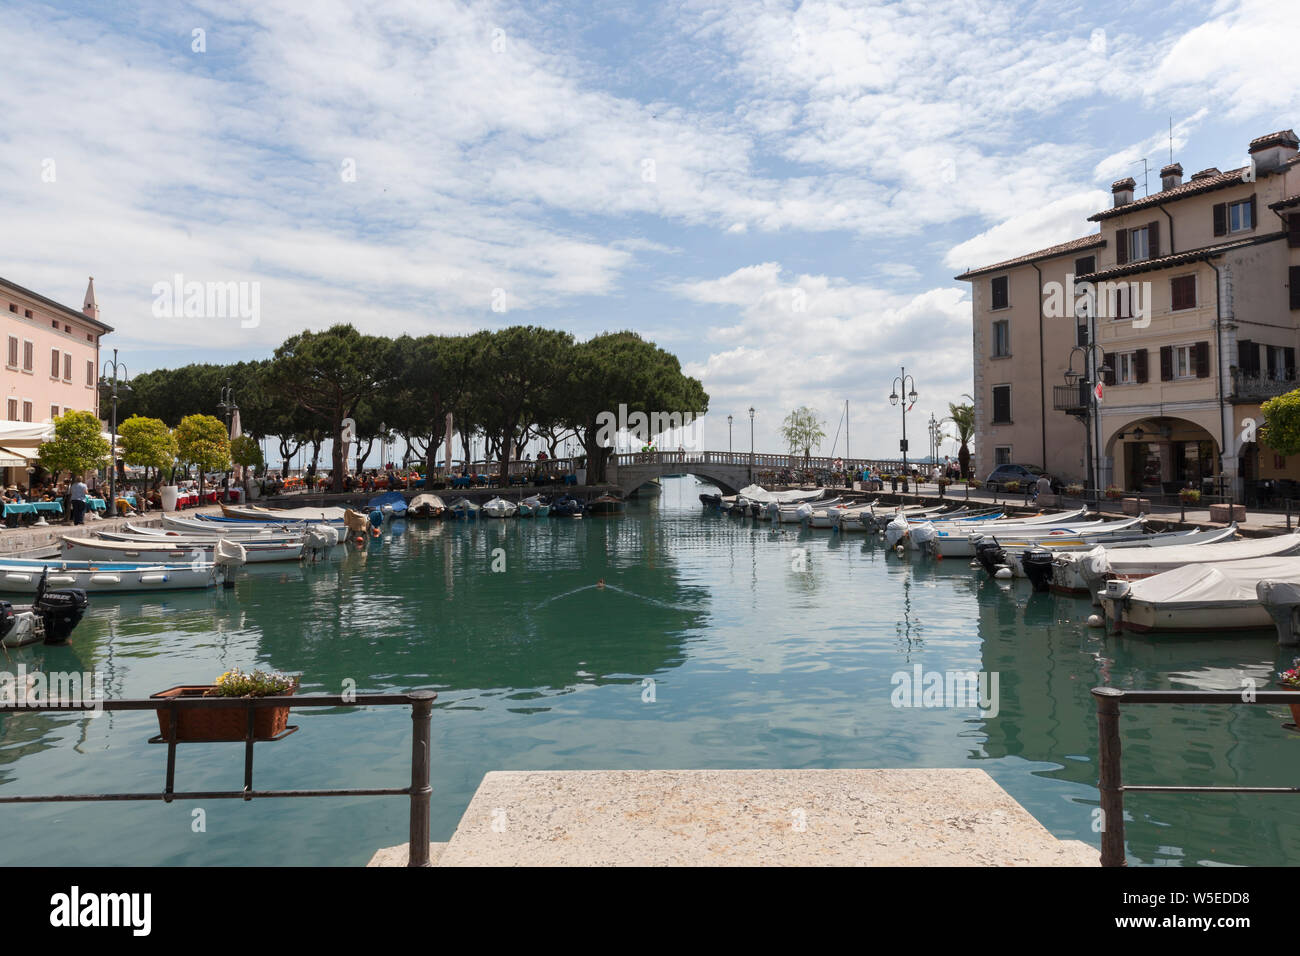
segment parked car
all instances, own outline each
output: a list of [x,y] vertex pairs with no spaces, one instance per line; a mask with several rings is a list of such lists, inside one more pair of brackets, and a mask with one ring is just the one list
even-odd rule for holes
[[[998,466],[990,473],[985,482],[985,487],[991,491],[998,491],[1003,490],[1008,482],[1019,481],[1021,491],[1026,491],[1045,474],[1045,470],[1033,465],[1006,464]],[[1060,493],[1062,486],[1061,482],[1054,477],[1049,476],[1053,493]]]

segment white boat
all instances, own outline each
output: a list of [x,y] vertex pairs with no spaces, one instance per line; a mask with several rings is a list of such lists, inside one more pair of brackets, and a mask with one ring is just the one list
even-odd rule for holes
[[1230,539],[1236,532],[1235,524],[1227,528],[1204,531],[1186,531],[1149,534],[1140,532],[1109,539],[1102,545],[1092,538],[1077,536],[1014,540],[991,536],[983,539],[976,545],[976,560],[992,575],[1001,567],[1010,567],[1015,577],[1028,577],[1039,591],[1051,590],[1057,558],[1070,554],[1083,554],[1099,548],[1114,549],[1146,549],[1201,545]]
[[463,497],[451,505],[447,512],[459,520],[472,520],[477,519],[481,510],[480,506]]
[[91,593],[135,592],[211,588],[222,583],[226,576],[226,565],[214,562],[199,562],[183,565],[153,564],[134,562],[94,562],[59,560],[37,561],[8,560],[0,560],[0,592],[35,593],[44,570],[48,568],[48,585],[52,588],[76,588]]
[[409,504],[407,511],[408,517],[417,518],[432,518],[441,517],[446,510],[446,506],[442,498],[437,495],[424,493],[415,496]]
[[35,643],[58,644],[65,643],[86,612],[88,601],[84,592],[73,589],[48,589],[48,580],[42,580],[36,585],[34,602],[30,605],[14,605],[0,602],[0,647],[20,647]]
[[769,502],[763,506],[769,520],[781,523],[799,523],[810,519],[815,510],[821,510],[836,506],[840,501],[839,497],[830,499],[811,501],[805,500],[789,503]]
[[519,507],[514,503],[500,497],[494,497],[484,504],[481,509],[483,517],[492,518],[504,518],[515,517]]
[[164,533],[172,531],[184,534],[196,533],[205,536],[216,536],[241,538],[250,537],[273,537],[300,533],[308,527],[304,522],[262,523],[231,521],[218,522],[179,517],[165,513],[161,517],[162,529],[153,529],[132,525],[138,531],[160,530]]
[[871,505],[859,503],[853,504],[841,502],[833,506],[820,508],[814,507],[809,520],[810,526],[816,528],[836,528],[843,522],[847,520],[856,523],[860,522],[860,516],[865,511],[869,511]]
[[1124,549],[1116,550],[1100,547],[1081,554],[1061,555],[1060,562],[1067,567],[1060,575],[1061,580],[1071,586],[1080,580],[1097,603],[1108,580],[1135,581],[1165,573],[1183,566],[1206,563],[1222,564],[1282,557],[1300,552],[1300,529],[1293,533],[1268,537],[1225,541],[1214,543],[1153,549]]
[[98,538],[88,539],[68,537],[64,539],[63,556],[75,559],[120,561],[145,560],[163,563],[189,563],[197,557],[201,560],[213,560],[216,551],[223,548],[236,547],[243,549],[245,562],[249,564],[300,560],[304,552],[304,537],[268,541],[239,541],[218,537],[205,539],[185,536],[164,536],[134,535],[118,532],[100,532]]
[[1260,591],[1300,586],[1300,556],[1284,555],[1226,562],[1189,564],[1134,581],[1114,579],[1107,581],[1099,597],[1111,629],[1143,632],[1160,631],[1237,631],[1274,626],[1274,617],[1260,596]]
[[200,515],[198,520],[215,522],[246,521],[269,523],[293,522],[342,524],[347,509],[342,507],[303,507],[288,509],[273,509],[252,505],[236,506],[222,505],[223,516]]
[[1138,534],[1147,519],[1143,514],[1129,519],[1114,521],[1097,520],[1091,521],[1021,525],[1000,525],[965,533],[930,532],[924,525],[911,529],[911,547],[923,549],[946,558],[963,557],[974,557],[979,542],[989,539],[1027,541],[1056,538],[1088,538],[1097,542]]

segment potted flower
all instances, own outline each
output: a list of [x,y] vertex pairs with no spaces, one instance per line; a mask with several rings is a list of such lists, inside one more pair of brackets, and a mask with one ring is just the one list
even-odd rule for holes
[[974,477],[967,479],[967,486],[974,489],[979,489],[983,487],[984,483],[983,480]]
[[1110,485],[1105,489],[1105,493],[1108,499],[1117,500],[1124,496],[1124,492],[1122,488],[1114,485]]
[[[237,668],[220,675],[212,685],[180,685],[153,695],[150,699],[165,699],[204,697],[249,697],[291,696],[299,686],[300,677],[258,670],[243,672]],[[237,741],[245,739],[247,731],[247,712],[242,709],[179,708],[177,712],[177,741]],[[254,738],[260,740],[270,739],[284,731],[287,725],[289,708],[285,706],[254,708]],[[157,709],[161,734],[165,740],[169,736],[170,708]]]
[[1016,480],[1007,481],[1004,486],[1005,490],[1009,493],[1014,494],[1020,491],[1021,487],[1020,481]]
[[1198,504],[1201,498],[1201,491],[1191,488],[1184,488],[1179,491],[1180,500],[1185,504]]
[[1079,483],[1071,483],[1066,486],[1066,491],[1068,495],[1076,497],[1082,495],[1084,491],[1084,486]]
[[[1278,673],[1278,686],[1289,691],[1300,691],[1300,657],[1292,661],[1292,668]],[[1296,727],[1300,727],[1300,703],[1288,704]]]

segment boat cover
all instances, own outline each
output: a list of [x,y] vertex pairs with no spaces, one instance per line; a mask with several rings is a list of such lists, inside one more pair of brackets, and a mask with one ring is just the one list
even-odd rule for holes
[[1128,592],[1131,600],[1154,605],[1209,605],[1258,604],[1256,585],[1263,580],[1300,586],[1300,558],[1292,556],[1270,557],[1210,564],[1188,564],[1132,583]]
[[1101,580],[1108,576],[1120,577],[1131,574],[1159,574],[1188,564],[1221,563],[1284,556],[1300,549],[1300,531],[1292,534],[1200,544],[1191,543],[1158,547],[1109,549],[1101,544],[1086,553],[1059,556],[1061,565],[1077,562],[1084,580]]

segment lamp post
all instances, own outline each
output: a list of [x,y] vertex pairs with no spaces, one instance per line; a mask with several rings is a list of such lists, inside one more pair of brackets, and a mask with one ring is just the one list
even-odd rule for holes
[[[906,435],[906,416],[909,409],[909,404],[914,404],[918,397],[915,387],[914,378],[906,373],[905,367],[900,367],[900,375],[894,379],[890,397],[891,405],[899,406],[901,398],[902,412],[902,437],[900,443],[904,477],[908,475],[907,460],[908,445]],[[909,388],[910,381],[910,390],[904,395],[903,391]]]
[[106,516],[111,517],[116,516],[116,488],[117,454],[116,443],[117,409],[119,391],[124,393],[130,391],[126,366],[117,360],[118,350],[114,348],[113,359],[104,363],[101,380],[101,388],[106,388],[112,408],[111,419],[110,476],[110,495],[106,505]]
[[727,417],[728,429],[728,444],[729,456],[732,454],[732,434],[733,416],[729,414]]
[[[1113,369],[1107,364],[1104,350],[1093,341],[1085,345],[1079,345],[1072,348],[1065,377],[1068,385],[1079,387],[1082,413],[1078,416],[1084,422],[1087,439],[1085,443],[1087,475],[1087,486],[1095,489],[1097,483],[1095,471],[1099,470],[1100,454],[1098,429],[1099,415],[1096,410],[1097,400],[1095,385]],[[1074,369],[1076,354],[1081,355],[1081,370]],[[1094,443],[1098,446],[1094,456]],[[1088,397],[1083,398],[1084,391]]]
[[749,467],[750,471],[750,480],[753,481],[754,451],[754,429],[755,407],[749,406],[748,413],[751,424],[751,447]]
[[[217,408],[223,412],[226,428],[227,437],[229,437],[233,416],[238,407],[234,400],[230,379],[226,380],[226,385],[221,389],[219,402]],[[228,498],[228,494],[224,489],[220,496]],[[229,470],[225,473],[229,476]]]

